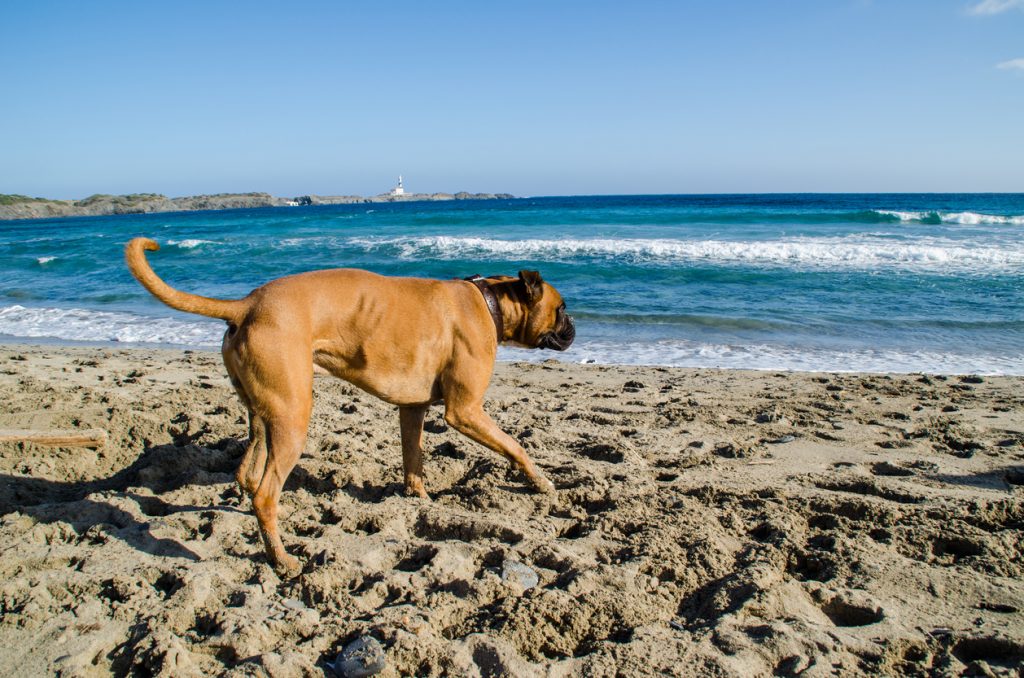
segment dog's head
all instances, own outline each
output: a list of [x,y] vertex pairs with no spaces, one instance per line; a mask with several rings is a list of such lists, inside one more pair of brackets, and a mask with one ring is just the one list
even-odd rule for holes
[[509,292],[509,297],[517,304],[521,319],[513,334],[512,343],[528,348],[538,348],[564,351],[571,345],[575,337],[575,328],[573,318],[566,313],[566,306],[559,292],[552,286],[545,282],[537,271],[524,270],[519,272],[518,279],[507,276],[501,276],[497,278]]

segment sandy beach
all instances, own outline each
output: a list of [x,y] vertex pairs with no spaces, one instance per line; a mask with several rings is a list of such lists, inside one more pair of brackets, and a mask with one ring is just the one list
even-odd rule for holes
[[370,635],[386,649],[384,676],[914,675],[1018,675],[1024,655],[1024,378],[790,373],[583,366],[558,363],[498,365],[485,408],[505,430],[517,437],[558,488],[557,497],[535,495],[503,459],[447,429],[438,406],[428,416],[425,438],[428,501],[402,496],[397,410],[339,381],[318,376],[309,442],[281,500],[284,544],[305,563],[300,577],[282,582],[268,566],[249,506],[232,479],[248,428],[217,353],[5,345],[0,348],[0,429],[104,429],[110,440],[99,450],[0,442],[0,674],[9,676],[206,675],[323,676],[348,642]]

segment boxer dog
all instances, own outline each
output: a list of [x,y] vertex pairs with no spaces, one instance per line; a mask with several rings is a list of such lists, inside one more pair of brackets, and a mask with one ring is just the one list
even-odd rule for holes
[[126,245],[126,262],[132,274],[153,296],[174,309],[227,321],[221,352],[230,380],[249,413],[249,443],[236,475],[240,487],[250,496],[270,563],[279,573],[292,577],[300,571],[299,561],[285,551],[278,529],[278,504],[283,485],[304,450],[312,405],[314,365],[398,407],[406,493],[425,498],[421,440],[425,413],[431,403],[444,402],[446,422],[465,436],[503,455],[522,470],[537,490],[552,493],[554,489],[516,440],[501,430],[483,410],[484,395],[492,374],[498,343],[565,351],[575,338],[574,324],[559,293],[535,271],[520,271],[518,277],[502,276],[443,281],[382,276],[358,269],[333,269],[303,273],[273,280],[238,300],[221,300],[194,295],[171,288],[152,271],[144,252],[160,249],[152,239],[135,238]]

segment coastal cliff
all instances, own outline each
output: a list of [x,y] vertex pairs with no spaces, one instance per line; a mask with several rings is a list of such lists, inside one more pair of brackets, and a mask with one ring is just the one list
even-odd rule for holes
[[375,196],[329,196],[307,195],[291,198],[276,197],[264,192],[227,193],[170,198],[160,194],[147,193],[123,195],[97,194],[81,200],[55,200],[18,195],[0,195],[0,220],[32,219],[187,211],[344,204],[428,201],[505,199],[514,198],[511,194],[471,193],[421,193],[401,195],[384,194]]

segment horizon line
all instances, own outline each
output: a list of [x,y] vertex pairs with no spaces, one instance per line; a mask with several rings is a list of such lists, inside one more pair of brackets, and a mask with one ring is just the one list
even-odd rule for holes
[[[463,194],[478,195],[510,195],[512,200],[542,198],[634,197],[703,196],[776,195],[1024,195],[1024,190],[1014,191],[980,190],[892,190],[879,191],[857,190],[813,190],[735,191],[669,192],[556,193],[517,195],[507,191],[477,191],[460,190],[456,191],[424,191],[404,194],[407,199],[421,194],[426,196],[442,194],[453,195]],[[366,195],[351,193],[335,193],[331,194],[308,192],[295,195],[276,194],[269,191],[254,190],[250,191],[233,191],[207,192],[178,195],[144,191],[125,193],[92,193],[80,198],[53,198],[22,193],[0,193],[0,197],[14,196],[27,198],[31,200],[45,200],[61,202],[75,202],[98,196],[122,197],[151,195],[174,199],[223,196],[266,195],[276,198],[291,199],[305,196],[370,198],[390,195],[386,193]],[[414,202],[416,200],[402,199],[393,202]]]

